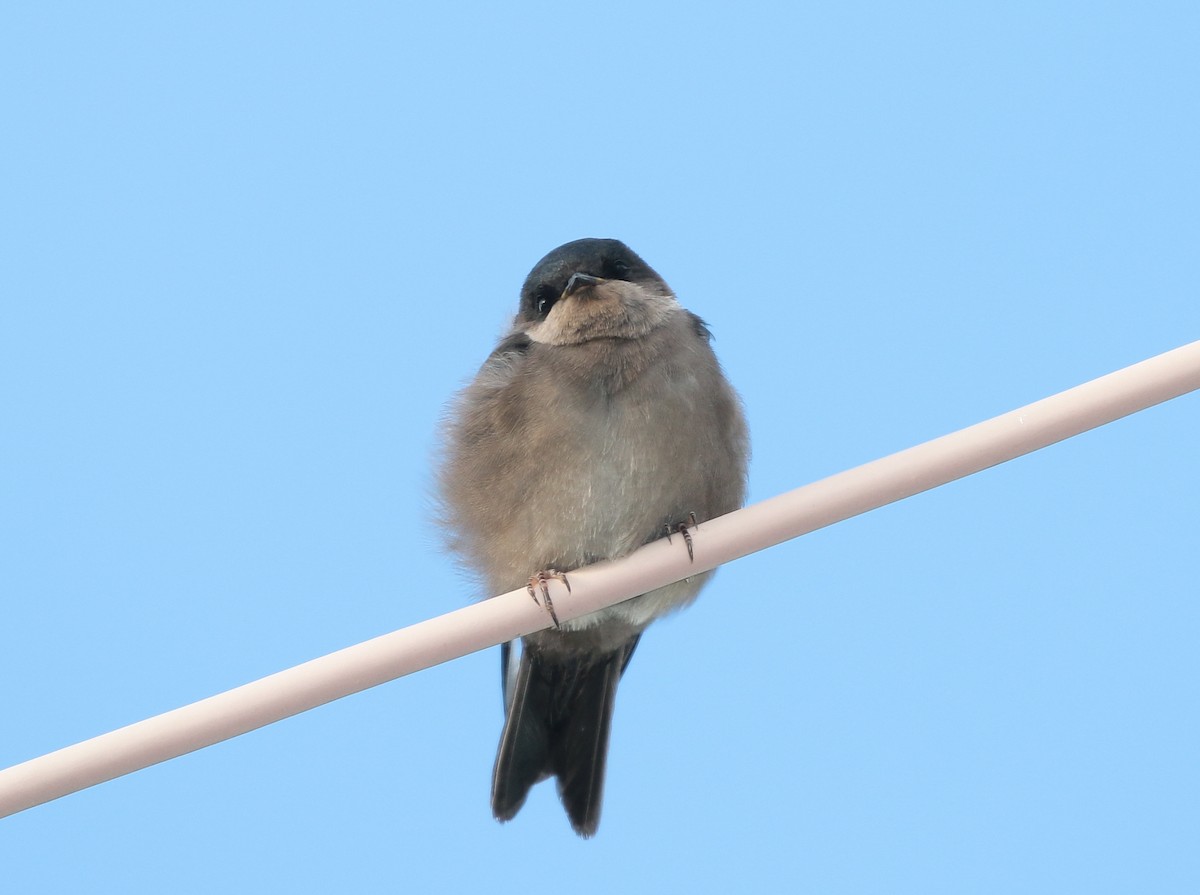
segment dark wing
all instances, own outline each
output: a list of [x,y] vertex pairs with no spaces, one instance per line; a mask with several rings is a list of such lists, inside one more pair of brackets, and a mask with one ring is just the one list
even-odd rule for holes
[[485,361],[483,366],[484,370],[490,365],[497,363],[507,363],[527,353],[533,341],[523,332],[514,332],[502,339]]
[[707,323],[701,317],[689,311],[687,313],[690,319],[695,334],[706,342],[711,342],[713,337],[710,329]]

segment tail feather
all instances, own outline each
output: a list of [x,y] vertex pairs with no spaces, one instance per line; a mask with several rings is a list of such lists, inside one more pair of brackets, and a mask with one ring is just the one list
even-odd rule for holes
[[[550,729],[547,723],[552,696],[548,679],[536,669],[527,652],[523,652],[511,687],[506,694],[507,711],[494,769],[492,787],[492,804],[494,816],[503,822],[512,819],[523,804],[530,788],[549,774]],[[505,668],[506,683],[510,680]],[[508,658],[506,649],[504,659]]]
[[558,791],[574,830],[585,838],[595,834],[599,822],[608,742],[617,685],[636,644],[636,639],[612,652],[574,657],[548,656],[533,649],[523,649],[507,700],[507,712],[493,775],[492,808],[498,820],[509,820],[518,812],[533,785],[550,776],[558,778]]
[[590,669],[579,680],[573,704],[551,745],[550,765],[557,782],[558,792],[575,831],[586,838],[595,834],[599,822],[611,719],[620,673],[621,655],[613,654]]

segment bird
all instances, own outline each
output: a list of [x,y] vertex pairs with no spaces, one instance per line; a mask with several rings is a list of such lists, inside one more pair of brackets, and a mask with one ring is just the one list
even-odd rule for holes
[[445,419],[438,483],[443,524],[450,549],[493,595],[526,587],[535,600],[540,589],[554,624],[501,647],[505,718],[492,776],[491,807],[497,821],[513,819],[535,783],[553,777],[573,830],[586,839],[598,832],[609,736],[617,686],[646,627],[656,619],[693,601],[713,573],[702,573],[559,625],[545,583],[583,566],[624,555],[667,534],[682,532],[691,556],[693,534],[704,521],[735,510],[744,504],[750,448],[742,405],[713,352],[708,324],[683,307],[661,275],[618,239],[585,238],[560,245],[536,263],[522,285],[516,317],[470,383],[450,402]]

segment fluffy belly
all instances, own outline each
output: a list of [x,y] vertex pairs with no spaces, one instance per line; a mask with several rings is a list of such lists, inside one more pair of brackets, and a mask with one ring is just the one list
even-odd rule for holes
[[610,622],[620,623],[639,629],[646,627],[650,622],[673,610],[684,607],[693,601],[713,572],[706,572],[663,587],[579,618],[564,622],[562,626],[565,630],[572,631],[582,630]]

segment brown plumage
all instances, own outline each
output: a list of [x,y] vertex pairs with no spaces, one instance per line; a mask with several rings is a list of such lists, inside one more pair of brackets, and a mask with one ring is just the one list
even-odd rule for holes
[[[492,595],[522,587],[538,570],[565,570],[629,553],[694,515],[699,522],[738,508],[744,500],[748,441],[740,406],[710,347],[707,326],[680,305],[666,283],[634,253],[617,240],[579,240],[552,251],[529,273],[513,326],[451,408],[440,480],[444,515],[451,546]],[[506,716],[493,779],[492,808],[498,820],[512,819],[535,782],[553,775],[573,826],[582,836],[594,835],[599,819],[609,728],[618,681],[644,628],[655,618],[692,600],[710,576],[709,572],[525,638],[521,650],[504,649]]]

